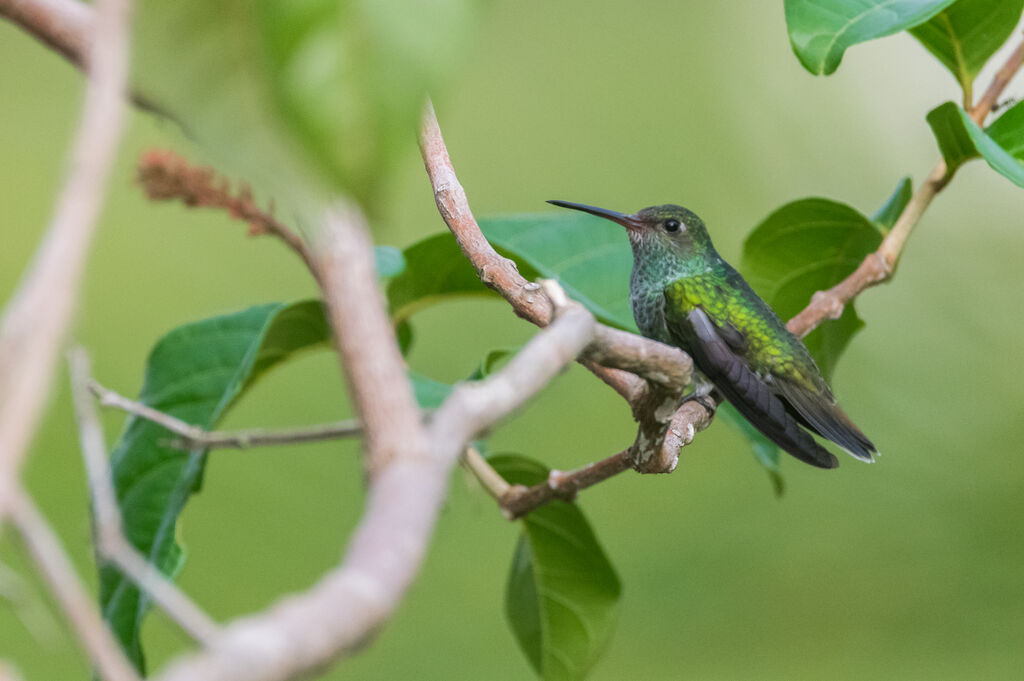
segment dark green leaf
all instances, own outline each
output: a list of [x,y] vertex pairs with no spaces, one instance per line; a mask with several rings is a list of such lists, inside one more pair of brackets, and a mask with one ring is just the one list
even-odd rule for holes
[[911,29],[910,33],[916,38],[947,67],[957,80],[964,92],[970,94],[974,80],[986,62],[1011,34],[1021,15],[1024,0],[958,0],[947,8],[934,16],[930,20]]
[[[929,112],[927,119],[947,164],[948,172],[952,173],[962,164],[980,154],[993,169],[1019,186],[1024,187],[1024,163],[1016,158],[995,139],[980,128],[962,109],[952,102],[948,102]],[[1021,142],[1020,115],[1014,108],[1005,115],[1014,114],[1009,122],[993,129],[1006,144],[1016,147]]]
[[471,264],[462,253],[452,235],[448,233],[442,233],[425,239],[405,249],[403,253],[406,265],[405,270],[390,281],[387,287],[387,296],[390,313],[396,323],[406,320],[418,310],[451,297],[471,295],[478,296],[496,295],[482,284]]
[[516,260],[522,270],[525,263],[545,277],[558,279],[570,297],[582,303],[603,322],[635,331],[629,299],[629,278],[632,267],[632,255],[623,229],[607,220],[572,211],[561,211],[556,213],[499,217],[480,221],[481,229],[494,246]]
[[897,186],[893,193],[886,201],[880,209],[872,216],[872,220],[886,231],[890,230],[906,206],[909,202],[912,196],[912,183],[910,177],[904,177]]
[[[573,504],[556,501],[534,511],[523,520],[524,531],[518,543],[512,563],[506,593],[506,614],[522,650],[538,674],[546,681],[569,681],[582,679],[605,649],[615,621],[621,586],[618,578],[581,511]],[[547,479],[548,469],[538,462],[514,455],[498,455],[487,459],[512,484],[535,484]]]
[[964,163],[979,156],[969,133],[963,123],[959,114],[959,107],[950,101],[932,110],[926,117],[935,137],[946,164],[948,173],[953,173]]
[[[325,343],[330,336],[319,301],[308,301],[299,303],[265,305],[179,327],[162,338],[154,348],[147,363],[145,381],[139,397],[141,402],[185,421],[207,429],[215,427],[229,407],[264,372],[299,351]],[[112,473],[127,538],[148,560],[164,573],[173,577],[181,565],[183,553],[175,538],[177,520],[189,496],[199,488],[206,458],[203,450],[187,452],[165,446],[171,436],[166,430],[148,421],[132,417],[111,454]],[[117,569],[106,565],[100,569],[100,601],[103,614],[133,661],[142,669],[143,658],[139,640],[141,625],[149,603]]]
[[924,22],[951,4],[954,0],[785,0],[784,6],[788,32],[793,50],[806,69],[814,75],[827,75],[833,73],[838,66],[846,49],[856,44],[896,33]]
[[781,472],[780,459],[780,449],[772,442],[763,435],[730,404],[726,401],[717,409],[717,416],[723,417],[746,437],[751,447],[751,451],[756,461],[764,468],[767,473],[776,497],[781,497],[785,491],[785,482]]
[[987,134],[1012,156],[1019,160],[1024,160],[1024,102],[1019,102],[1008,110],[986,129]]
[[[565,211],[559,214],[522,215],[480,220],[481,229],[498,252],[515,260],[522,275],[530,281],[540,277],[557,278],[570,296],[583,304],[604,322],[635,331],[629,301],[629,276],[632,266],[632,257],[627,240],[621,228],[605,220],[586,215]],[[482,283],[450,234],[442,233],[425,239],[405,249],[406,270],[390,281],[387,291],[391,316],[397,322],[407,319],[420,309],[451,297],[496,295]]]
[[425,95],[455,63],[476,14],[476,0],[451,0],[440,3],[409,3],[402,0],[307,0],[266,0],[254,3],[241,0],[145,0],[137,6],[134,84],[150,103],[170,115],[227,170],[241,173],[282,200],[306,198],[311,182],[329,192],[344,191],[369,204],[400,154],[406,153]]
[[[789,319],[805,307],[815,292],[829,288],[853,272],[865,256],[877,248],[882,237],[874,223],[851,207],[824,199],[812,198],[792,202],[774,212],[752,231],[745,243],[743,253],[743,272],[757,292],[772,306],[783,320]],[[830,377],[838,358],[853,336],[863,325],[850,304],[839,319],[825,322],[803,340],[825,376]]]
[[496,348],[487,352],[477,369],[469,376],[469,380],[480,380],[488,377],[505,358],[517,352],[519,348]]

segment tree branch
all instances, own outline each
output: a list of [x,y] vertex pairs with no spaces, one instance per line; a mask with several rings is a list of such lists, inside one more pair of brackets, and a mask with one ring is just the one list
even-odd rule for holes
[[[839,319],[846,305],[866,289],[889,280],[892,275],[912,231],[933,199],[953,179],[944,162],[940,161],[932,170],[925,181],[917,190],[877,250],[867,256],[853,273],[830,289],[816,292],[807,307],[789,321],[786,328],[799,337],[807,335],[826,319]],[[1011,54],[995,76],[984,94],[970,114],[977,124],[982,125],[1005,88],[1024,63],[1024,41]]]
[[91,67],[80,124],[75,139],[69,173],[59,196],[51,223],[30,267],[0,319],[0,508],[5,484],[14,484],[21,462],[39,422],[52,380],[54,368],[74,311],[81,276],[118,143],[124,115],[123,99],[128,67],[128,0],[100,0],[93,21],[84,20],[82,10],[66,8],[67,13],[55,9],[60,3],[7,2],[3,2],[3,13],[29,21],[44,22],[55,43],[65,44],[70,49],[81,49],[91,41],[81,33],[94,27],[96,35],[89,50]]
[[[510,413],[551,380],[589,342],[592,317],[586,312],[568,312],[534,337],[504,368],[482,381],[457,386],[435,414],[430,426],[430,446],[415,451],[404,437],[406,447],[387,459],[372,475],[367,510],[354,535],[342,565],[307,592],[283,600],[265,612],[229,624],[215,649],[183,657],[155,678],[161,681],[274,681],[289,678],[326,663],[363,645],[395,608],[418,568],[446,491],[448,474],[469,438]],[[364,267],[369,275],[369,251],[358,254],[368,259]]]
[[16,527],[47,585],[59,604],[101,677],[107,681],[140,681],[138,676],[100,616],[91,596],[81,582],[52,528],[37,508],[32,499],[17,485],[8,495],[6,509],[12,524]]
[[142,403],[125,397],[103,386],[93,379],[89,379],[87,389],[95,395],[101,406],[115,408],[160,425],[179,437],[169,443],[173,446],[183,450],[206,449],[245,449],[253,447],[314,442],[358,436],[362,433],[362,426],[358,420],[350,419],[305,427],[276,430],[252,429],[233,431],[208,431],[198,426],[190,424]]
[[163,611],[194,639],[207,647],[213,646],[220,632],[219,626],[130,544],[123,534],[122,523],[107,459],[107,449],[99,419],[89,393],[90,371],[88,358],[82,348],[73,348],[69,353],[72,397],[78,422],[80,443],[93,503],[94,536],[98,554],[104,560],[113,564],[149,595]]

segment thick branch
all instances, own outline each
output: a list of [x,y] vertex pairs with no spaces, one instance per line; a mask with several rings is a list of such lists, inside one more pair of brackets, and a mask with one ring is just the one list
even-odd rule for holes
[[71,42],[68,36],[95,26],[96,36],[90,51],[90,72],[80,126],[75,139],[69,174],[60,194],[52,221],[27,273],[6,308],[0,326],[0,498],[3,494],[2,483],[13,483],[45,404],[60,349],[72,318],[82,272],[119,139],[124,115],[123,99],[128,67],[128,0],[104,0],[98,3],[94,21],[86,21],[79,10],[56,11],[50,4],[6,3],[3,10],[25,20],[46,20],[47,30],[53,31],[54,42],[62,42],[78,50],[88,41]]
[[[439,408],[430,427],[432,446],[418,451],[407,447],[390,458],[372,476],[366,515],[356,531],[342,565],[307,592],[284,600],[265,612],[230,624],[214,650],[185,657],[157,677],[161,681],[275,681],[296,675],[353,650],[366,642],[396,607],[418,567],[445,494],[448,474],[470,437],[508,414],[550,381],[589,342],[592,317],[585,313],[564,315],[528,343],[505,367],[483,381],[458,386]],[[396,433],[402,440],[408,433]]]
[[89,56],[90,38],[93,32],[94,12],[92,7],[78,0],[0,0],[0,16],[4,16],[77,66],[83,68]]
[[8,498],[6,509],[13,525],[17,528],[41,574],[103,679],[107,681],[140,681],[138,676],[100,616],[93,599],[79,578],[56,534],[30,498],[19,488],[14,488]]

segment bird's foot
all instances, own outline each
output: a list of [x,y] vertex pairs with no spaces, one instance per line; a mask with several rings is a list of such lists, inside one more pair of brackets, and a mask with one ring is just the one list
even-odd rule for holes
[[707,411],[709,415],[714,416],[717,410],[720,400],[717,400],[713,393],[704,392],[698,389],[682,397],[680,402],[680,406],[685,403],[691,401],[697,402]]

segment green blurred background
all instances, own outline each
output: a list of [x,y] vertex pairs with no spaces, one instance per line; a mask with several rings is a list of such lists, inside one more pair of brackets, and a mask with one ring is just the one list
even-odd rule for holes
[[[671,476],[624,475],[583,494],[582,504],[625,584],[619,627],[593,679],[1010,679],[1024,670],[1024,496],[1021,278],[1024,193],[977,161],[964,168],[926,214],[892,285],[865,293],[858,306],[868,325],[841,362],[834,383],[842,402],[885,454],[873,467],[848,459],[832,474],[783,461],[789,491],[780,501],[732,428],[717,423],[687,450]],[[959,98],[954,80],[906,34],[855,47],[833,78],[812,78],[789,52],[781,2],[551,2],[502,0],[487,14],[473,53],[436,105],[456,168],[479,215],[543,210],[545,198],[563,198],[627,210],[662,202],[682,202],[706,218],[722,254],[737,261],[744,235],[772,210],[795,198],[823,195],[873,212],[905,173],[920,181],[938,157],[923,114],[942,101]],[[132,179],[139,151],[161,144],[198,156],[172,127],[133,113],[85,284],[75,337],[91,350],[98,379],[127,394],[137,391],[146,354],[159,335],[181,323],[258,303],[309,297],[315,288],[298,261],[271,239],[245,239],[243,226],[220,215],[146,203]],[[188,506],[181,526],[190,557],[180,583],[219,620],[261,608],[282,594],[304,588],[337,561],[362,506],[363,490],[355,443],[214,454],[202,493]],[[503,587],[517,531],[471,481],[457,471],[426,565],[399,612],[370,649],[323,676],[329,679],[528,679],[533,675],[503,621]],[[80,74],[18,31],[0,23],[0,199],[4,238],[0,250],[0,300],[9,297],[50,215],[80,103]],[[614,453],[632,441],[633,424],[621,400],[576,366],[492,436],[493,448],[525,453],[560,469]],[[86,679],[88,667],[28,567],[20,547],[8,531],[0,540],[0,561],[25,579],[0,579],[0,659],[14,660],[28,679]],[[85,487],[63,373],[25,475],[91,585],[95,585]],[[486,349],[520,343],[534,331],[500,302],[474,299],[418,314],[411,365],[443,381],[465,376]],[[229,417],[226,427],[295,425],[339,418],[350,413],[336,362],[328,351],[306,356],[265,378]],[[376,232],[378,242],[402,246],[442,229],[410,132],[408,157]],[[189,644],[159,612],[146,624],[145,639],[153,668]],[[107,414],[108,437],[113,442],[123,419]]]

